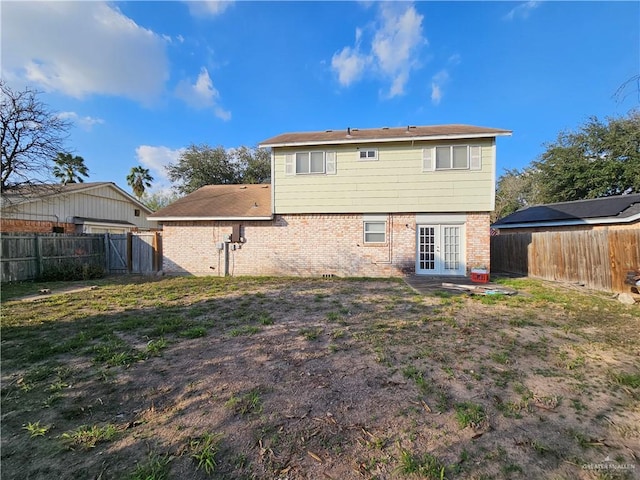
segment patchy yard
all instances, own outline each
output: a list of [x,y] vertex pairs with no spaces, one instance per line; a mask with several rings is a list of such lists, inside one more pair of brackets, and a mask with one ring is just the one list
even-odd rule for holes
[[513,297],[449,295],[420,296],[397,280],[167,278],[159,280],[106,280],[95,289],[27,301],[8,299],[13,287],[3,287],[2,324],[2,478],[112,479],[217,478],[240,479],[535,478],[582,479],[635,478],[640,476],[640,308],[622,305],[602,296],[531,281],[504,281],[524,294]]

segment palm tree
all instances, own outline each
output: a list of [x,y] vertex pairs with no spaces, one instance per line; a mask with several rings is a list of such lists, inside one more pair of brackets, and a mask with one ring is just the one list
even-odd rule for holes
[[146,169],[141,166],[132,167],[130,172],[126,179],[129,185],[132,189],[136,197],[140,200],[145,191],[145,189],[151,187],[151,183],[154,179],[150,174],[148,169]]
[[53,175],[57,178],[60,179],[62,184],[75,183],[83,183],[84,179],[81,177],[88,177],[89,173],[88,169],[85,164],[83,158],[79,156],[72,156],[71,154],[59,152],[54,160],[55,165],[52,171]]

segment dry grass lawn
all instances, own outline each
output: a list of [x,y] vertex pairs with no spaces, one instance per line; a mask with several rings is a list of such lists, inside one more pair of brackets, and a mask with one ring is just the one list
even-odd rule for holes
[[573,479],[638,478],[640,472],[640,307],[622,305],[607,296],[531,280],[503,280],[521,293],[512,297],[451,294],[418,295],[400,280],[253,278],[111,278],[99,281],[97,288],[26,300],[11,296],[57,285],[3,286],[2,325],[2,424],[1,475],[3,479],[379,479],[428,478],[497,479],[538,478]]

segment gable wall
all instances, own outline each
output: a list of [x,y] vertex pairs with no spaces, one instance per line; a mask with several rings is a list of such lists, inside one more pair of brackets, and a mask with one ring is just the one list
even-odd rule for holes
[[[79,217],[127,221],[142,229],[157,228],[157,222],[147,221],[145,211],[114,189],[108,186],[102,186],[85,192],[71,192],[66,194],[47,197],[31,202],[13,206],[8,210],[3,212],[3,218],[10,219],[38,220],[47,222],[72,223],[74,216]],[[140,216],[136,217],[134,213],[134,209],[140,209]]]
[[[472,211],[489,211],[494,209],[495,158],[495,142],[492,138],[468,141],[400,143],[389,143],[314,147],[274,148],[274,213],[362,213],[427,211],[431,212]],[[482,169],[477,171],[467,170],[449,170],[422,172],[422,151],[424,147],[467,144],[482,146]],[[315,150],[336,151],[337,174],[285,175],[285,159],[287,154]],[[375,161],[363,161],[358,159],[358,148],[377,148],[379,160]]]

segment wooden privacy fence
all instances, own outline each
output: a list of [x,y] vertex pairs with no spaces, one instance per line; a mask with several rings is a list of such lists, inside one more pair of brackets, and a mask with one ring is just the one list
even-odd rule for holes
[[70,262],[90,265],[105,266],[105,250],[104,235],[42,234],[25,233],[27,234],[2,234],[0,241],[1,282],[28,280],[38,278],[48,270],[58,267]]
[[32,233],[18,234],[7,233],[0,236],[1,281],[6,282],[36,279],[49,269],[71,262],[81,264],[101,266],[109,273],[129,273],[148,274],[158,271],[162,267],[161,232],[143,232],[118,235],[106,234],[36,234]]
[[491,237],[491,267],[493,271],[510,272],[550,280],[582,283],[589,288],[618,292],[629,291],[629,285],[624,284],[629,271],[640,269],[640,229],[610,230],[584,230],[553,232],[507,233]]

